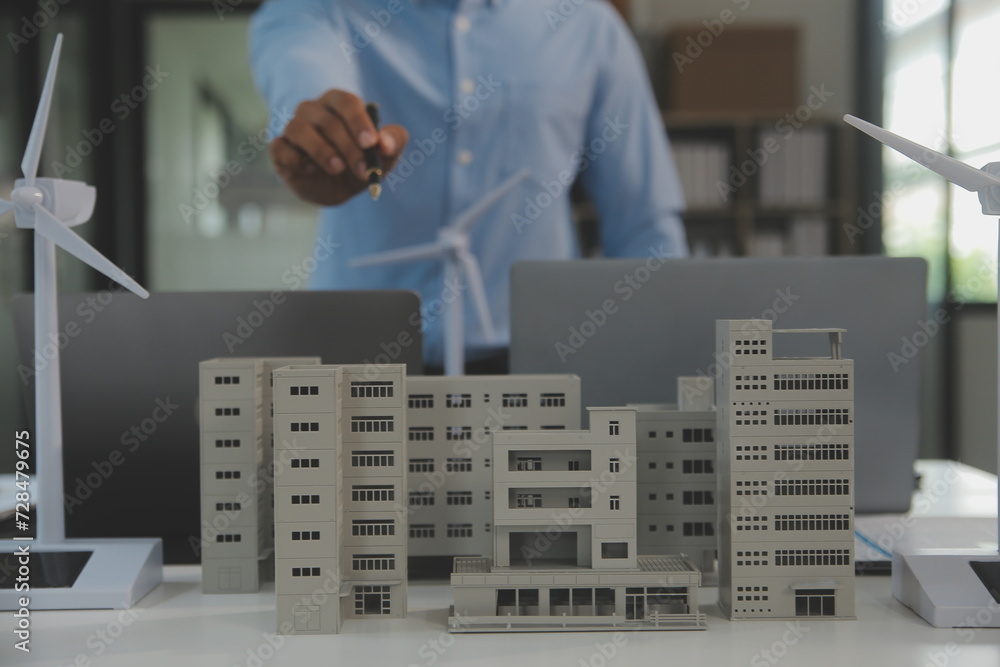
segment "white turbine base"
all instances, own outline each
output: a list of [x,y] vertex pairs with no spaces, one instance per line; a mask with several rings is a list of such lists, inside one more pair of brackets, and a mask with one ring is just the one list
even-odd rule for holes
[[21,608],[20,598],[29,597],[28,607],[32,612],[44,610],[95,609],[126,609],[132,607],[162,582],[163,568],[163,551],[162,540],[158,538],[110,538],[106,539],[70,539],[51,545],[29,540],[14,540],[0,541],[0,548],[4,553],[13,554],[26,545],[31,554],[54,552],[92,551],[91,556],[71,587],[55,588],[32,588],[27,592],[19,592],[13,589],[0,589],[0,610],[11,611]]

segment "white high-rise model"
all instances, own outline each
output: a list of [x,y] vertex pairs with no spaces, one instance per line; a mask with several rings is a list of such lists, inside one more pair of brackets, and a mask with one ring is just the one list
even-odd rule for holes
[[[52,344],[58,333],[57,292],[55,249],[56,245],[143,298],[150,296],[146,290],[69,228],[90,220],[96,200],[96,189],[81,182],[37,177],[62,44],[62,34],[57,37],[37,112],[21,166],[24,178],[16,180],[10,201],[0,200],[0,215],[13,209],[17,228],[34,229],[35,327],[34,331],[36,423],[34,459],[36,476],[27,486],[37,514],[36,540],[15,539],[15,544],[36,556],[32,561],[32,577],[64,568],[63,560],[87,561],[77,577],[61,576],[53,588],[32,587],[30,598],[32,609],[110,608],[131,606],[162,580],[162,542],[158,539],[118,540],[66,540],[63,507],[63,481],[59,346]],[[0,589],[0,609],[17,609],[19,594],[12,588]],[[48,358],[41,357],[43,348]]]
[[[892,590],[895,597],[918,613],[934,627],[1000,627],[1000,615],[991,614],[985,622],[978,613],[1000,602],[1000,591],[996,587],[1000,572],[1000,551],[985,549],[898,549],[894,555],[892,571]],[[845,115],[846,122],[966,190],[978,193],[984,215],[1000,215],[1000,162],[992,162],[978,169],[901,137],[853,116]],[[1000,465],[1000,442],[998,442],[998,465]]]
[[[442,259],[444,263],[444,285],[467,282],[482,330],[488,340],[495,341],[495,333],[479,265],[475,256],[470,250],[469,232],[478,219],[498,202],[531,172],[525,167],[507,179],[474,205],[458,216],[453,223],[440,229],[436,241],[411,247],[374,254],[352,261],[352,267],[374,266],[421,260]],[[464,375],[464,306],[461,293],[448,306],[444,315],[445,374],[451,376]]]

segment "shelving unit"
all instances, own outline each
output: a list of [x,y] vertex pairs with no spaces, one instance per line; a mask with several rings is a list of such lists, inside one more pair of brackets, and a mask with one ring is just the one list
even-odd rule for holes
[[854,162],[855,139],[839,121],[813,118],[806,121],[782,122],[783,116],[721,115],[664,113],[664,119],[681,175],[689,208],[684,217],[692,253],[701,256],[805,256],[858,253],[843,226],[851,224],[859,204],[850,167]]

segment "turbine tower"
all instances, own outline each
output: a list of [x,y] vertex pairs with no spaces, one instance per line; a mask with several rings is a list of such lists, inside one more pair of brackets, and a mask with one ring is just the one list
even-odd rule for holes
[[[441,259],[444,263],[444,283],[459,284],[464,281],[468,284],[481,329],[490,341],[495,341],[495,332],[478,262],[470,247],[469,232],[480,217],[498,202],[530,173],[529,168],[523,168],[503,182],[474,205],[458,216],[453,223],[440,229],[436,241],[407,248],[383,252],[352,260],[352,267],[375,266],[421,260]],[[464,375],[464,305],[460,293],[452,304],[448,304],[444,317],[445,375]]]
[[[978,627],[1000,627],[1000,615],[994,614],[984,623],[976,613],[1000,601],[1000,551],[985,549],[897,549],[893,556],[892,575],[892,590],[895,597],[915,611],[934,627],[961,627],[973,624]],[[845,115],[844,121],[968,191],[978,193],[984,215],[1000,215],[1000,162],[990,163],[978,169],[850,115]],[[1000,469],[1000,440],[997,441],[998,469]],[[998,514],[998,539],[1000,539],[1000,514]],[[998,350],[1000,350],[1000,329],[998,329]],[[998,269],[998,288],[1000,288],[1000,269]],[[998,489],[998,508],[1000,508],[1000,489]]]
[[[31,608],[98,608],[131,606],[162,579],[162,544],[160,540],[66,540],[63,501],[63,456],[59,353],[57,345],[46,364],[37,353],[59,334],[55,248],[59,247],[144,299],[150,294],[70,228],[90,220],[96,200],[96,189],[81,182],[37,177],[63,39],[58,34],[33,125],[21,165],[24,178],[16,180],[10,201],[0,199],[0,215],[13,210],[17,228],[34,230],[34,268],[35,298],[34,309],[35,389],[34,478],[24,482],[35,505],[36,538],[15,537],[16,544],[31,551],[31,577],[46,576],[53,588],[31,590]],[[16,598],[12,590],[0,591],[0,609],[16,609]],[[89,554],[78,573],[69,574],[73,568],[70,562],[84,559],[80,554]]]

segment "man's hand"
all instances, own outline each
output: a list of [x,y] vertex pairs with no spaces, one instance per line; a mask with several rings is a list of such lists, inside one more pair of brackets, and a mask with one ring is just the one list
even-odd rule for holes
[[335,206],[343,203],[367,187],[363,150],[378,145],[383,157],[383,169],[387,173],[398,160],[408,140],[408,132],[400,125],[386,125],[377,133],[366,112],[364,101],[347,91],[330,90],[319,98],[301,103],[282,134],[270,143],[270,158],[277,172],[294,194],[306,201],[323,206]]

